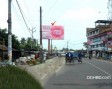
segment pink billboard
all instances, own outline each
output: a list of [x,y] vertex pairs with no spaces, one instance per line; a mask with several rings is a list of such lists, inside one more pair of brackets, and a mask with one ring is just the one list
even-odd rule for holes
[[51,29],[51,39],[56,40],[63,40],[64,38],[64,27],[62,26],[52,26]]
[[48,39],[59,40],[63,40],[64,38],[64,27],[62,26],[55,26],[43,25],[42,28],[42,39]]

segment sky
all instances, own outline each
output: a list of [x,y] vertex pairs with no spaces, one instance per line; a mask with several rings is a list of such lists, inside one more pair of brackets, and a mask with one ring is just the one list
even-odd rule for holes
[[[53,47],[57,47],[57,49],[67,48],[67,41],[69,49],[74,49],[76,50],[81,49],[85,49],[83,45],[83,43],[87,41],[86,34],[86,28],[89,27],[93,28],[95,27],[95,23],[93,23],[97,20],[107,20],[108,11],[107,6],[107,4],[108,0],[18,0],[19,4],[21,8],[25,19],[29,29],[35,28],[33,29],[37,31],[33,33],[34,37],[34,38],[38,40],[40,43],[39,38],[40,40],[39,31],[40,33],[39,25],[40,17],[39,19],[40,13],[39,14],[40,5],[42,8],[42,25],[51,25],[52,22],[56,21],[55,25],[59,25],[64,26],[64,40],[54,40],[52,41],[53,45]],[[12,0],[12,34],[14,34],[18,37],[19,41],[22,37],[26,38],[31,36],[23,20],[17,5],[16,0]],[[3,28],[8,28],[7,20],[8,18],[8,0],[0,0],[0,27]],[[44,39],[43,42],[43,48],[47,49],[48,47],[48,41]]]

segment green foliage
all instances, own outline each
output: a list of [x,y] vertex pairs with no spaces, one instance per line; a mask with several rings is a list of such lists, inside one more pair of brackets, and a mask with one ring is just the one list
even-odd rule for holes
[[0,27],[0,37],[3,38],[4,38],[5,44],[7,47],[8,43],[8,37],[7,30],[5,29],[1,29]]
[[[7,29],[1,29],[0,27],[0,37],[4,39],[6,47],[7,45],[8,47],[8,36]],[[19,51],[20,47],[20,43],[15,35],[12,35],[12,48],[18,49]]]
[[16,67],[12,66],[9,66],[5,67],[0,67],[0,89],[43,89],[40,83],[33,77],[24,70],[22,70]]
[[20,43],[15,35],[12,35],[12,48],[18,49],[19,51],[20,47]]
[[[22,37],[20,41],[16,38],[18,37],[13,34],[12,37],[12,48],[19,50],[23,49],[27,51],[35,50],[39,50],[38,41],[35,39],[31,40],[33,39],[30,37],[26,38],[28,39],[23,38]],[[8,47],[8,36],[7,29],[1,29],[0,27],[0,37],[4,39],[6,47],[7,45]]]
[[33,39],[30,37],[26,38],[28,39],[22,38],[21,37],[21,41],[19,42],[21,42],[20,47],[21,45],[21,49],[23,49],[27,51],[34,50],[38,51],[37,50],[39,49],[38,42],[36,39],[31,40]]
[[20,43],[21,49],[24,49],[26,44],[26,42],[25,38],[21,38],[21,42],[20,40],[21,45]]
[[88,46],[87,42],[84,42],[83,45],[85,48],[88,48]]

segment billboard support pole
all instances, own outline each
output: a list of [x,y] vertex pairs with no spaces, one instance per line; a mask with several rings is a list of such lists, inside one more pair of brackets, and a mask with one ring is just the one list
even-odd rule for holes
[[[51,55],[52,53],[52,38],[51,40]],[[56,21],[50,24],[53,26],[55,26],[53,25],[57,22]]]
[[48,39],[48,52],[50,55],[50,39]]
[[51,40],[51,56],[52,54],[52,38]]

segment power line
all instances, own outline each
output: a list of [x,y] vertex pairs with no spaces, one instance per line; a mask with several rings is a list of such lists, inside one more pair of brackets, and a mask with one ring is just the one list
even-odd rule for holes
[[[12,2],[13,9],[15,13],[16,16],[17,14],[18,19],[21,19],[20,16],[19,16],[17,11],[13,3]],[[20,26],[20,28],[22,24],[19,20],[18,23]],[[24,29],[23,31],[25,32]]]
[[52,9],[56,6],[56,3],[60,0],[55,0],[53,4],[52,3],[52,7],[51,5],[48,10],[44,12],[45,14],[47,11],[47,16],[49,11],[49,13],[50,13]]
[[[28,14],[26,15],[29,15],[30,20],[34,21],[33,20],[31,17],[31,13],[30,15],[29,10],[25,0],[23,0],[24,6],[27,8],[25,8]],[[29,18],[26,18],[29,23],[31,22],[27,19]]]
[[75,44],[69,43],[72,45],[77,45],[82,44],[84,43],[79,43]]
[[58,1],[59,0],[55,0],[51,7],[49,8],[47,12],[50,12],[54,7]]
[[27,24],[22,12],[22,10],[18,2],[18,0],[16,0],[16,2],[20,11],[21,14],[24,22],[31,36],[32,36],[32,35]]
[[[15,12],[17,16],[18,18],[19,16],[16,9],[15,8],[14,4],[12,2],[13,9]],[[20,18],[19,17],[19,19],[20,19]]]

